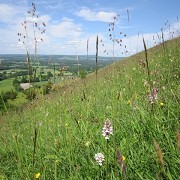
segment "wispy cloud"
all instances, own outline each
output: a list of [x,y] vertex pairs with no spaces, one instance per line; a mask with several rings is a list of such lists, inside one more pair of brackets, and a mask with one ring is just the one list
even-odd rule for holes
[[112,21],[114,16],[116,16],[116,13],[114,12],[98,11],[97,12],[89,9],[88,8],[84,8],[82,9],[74,14],[76,14],[76,15],[85,19],[85,20],[92,21],[97,21],[108,22]]
[[61,22],[60,22],[56,24],[53,24],[49,25],[48,30],[49,28],[49,33],[53,36],[59,38],[66,38],[71,39],[75,37],[79,38],[78,37],[82,34],[82,29],[80,24],[77,24],[72,21],[68,20],[66,20]]
[[17,23],[17,18],[15,21],[15,17],[18,18],[16,17],[22,16],[24,15],[22,7],[18,6],[8,5],[10,4],[4,4],[0,3],[0,23],[9,24],[13,24]]
[[[121,28],[115,28],[116,37],[118,38],[118,36],[121,31],[127,35],[126,39],[122,36],[123,43],[121,47],[117,45],[115,47],[116,55],[123,55],[120,53],[128,50],[128,55],[143,50],[142,35],[138,36],[137,34],[139,30],[145,29],[144,37],[148,47],[152,47],[154,43],[159,41],[157,34],[161,35],[161,32],[154,33],[154,29],[152,30],[153,25],[149,23],[148,30],[144,25],[140,28],[141,21],[137,18],[143,18],[142,11],[137,12],[137,8],[131,8],[132,3],[130,4],[119,6],[120,2],[118,0],[112,3],[97,1],[92,4],[92,0],[78,1],[80,0],[50,0],[52,1],[45,0],[35,1],[40,22],[45,22],[46,26],[46,33],[42,35],[40,32],[35,34],[38,39],[42,38],[43,42],[38,43],[38,53],[44,53],[48,54],[53,52],[55,54],[73,54],[75,53],[73,44],[77,43],[77,50],[78,54],[86,54],[86,42],[89,37],[89,54],[94,54],[96,50],[95,45],[97,33],[105,45],[99,44],[99,54],[106,56],[105,50],[109,52],[108,56],[112,56],[112,43],[109,39],[108,22],[112,21],[117,11],[119,15],[119,22],[116,22],[116,26]],[[17,33],[24,30],[21,24],[24,20],[34,22],[38,20],[27,17],[27,10],[31,9],[31,1],[27,0],[0,0],[0,42],[0,53],[25,53],[22,45],[18,43],[18,38]],[[164,36],[166,40],[169,35],[169,31],[173,32],[177,35],[176,29],[180,29],[179,20],[178,23],[171,24],[171,29],[164,30]],[[29,29],[32,25],[32,23],[28,23],[28,30],[29,41],[32,41],[30,45],[31,50],[33,53],[33,33],[32,29]],[[127,9],[130,11],[130,24],[127,20]],[[135,12],[140,14],[135,17]],[[124,48],[126,44],[128,48]],[[129,8],[123,8],[128,6]],[[144,10],[144,8],[138,10]],[[98,23],[103,22],[105,23]]]

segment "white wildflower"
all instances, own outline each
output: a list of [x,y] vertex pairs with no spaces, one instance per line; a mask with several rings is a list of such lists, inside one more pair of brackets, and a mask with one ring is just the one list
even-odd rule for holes
[[101,167],[104,160],[105,162],[105,158],[103,154],[101,153],[97,153],[97,155],[96,153],[94,157],[97,162]]

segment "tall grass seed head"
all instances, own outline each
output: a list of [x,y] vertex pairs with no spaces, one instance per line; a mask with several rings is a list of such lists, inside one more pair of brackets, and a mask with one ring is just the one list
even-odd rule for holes
[[156,142],[158,141],[154,141],[154,146],[157,154],[158,160],[162,168],[164,169],[164,163],[163,154],[161,148],[160,148],[158,143]]
[[178,131],[176,134],[177,146],[177,147],[180,151],[180,133]]

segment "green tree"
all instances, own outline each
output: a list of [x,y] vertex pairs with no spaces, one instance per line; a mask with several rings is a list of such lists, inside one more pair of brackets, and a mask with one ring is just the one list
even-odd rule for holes
[[87,71],[83,70],[81,70],[79,75],[82,79],[86,79],[85,78],[87,74]]
[[28,81],[25,76],[22,76],[21,83],[27,83]]
[[47,73],[47,78],[50,79],[50,78],[54,76],[53,75],[50,71],[48,72]]
[[17,85],[15,84],[20,84],[20,83],[16,77],[13,81],[13,86]]

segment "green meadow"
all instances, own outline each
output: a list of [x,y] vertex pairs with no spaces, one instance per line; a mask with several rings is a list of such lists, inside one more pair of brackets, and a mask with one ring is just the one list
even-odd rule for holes
[[[7,110],[6,115],[1,117],[0,123],[2,124],[0,134],[0,179],[78,179],[134,179],[138,180],[151,179],[169,179],[174,180],[180,178],[180,131],[179,85],[180,37],[169,41],[165,42],[160,45],[143,52],[137,54],[99,70],[95,73],[89,74],[84,78],[66,81],[57,91],[45,96],[41,95],[38,99],[23,107],[22,111],[12,112]],[[101,157],[97,153],[101,153],[105,157]],[[107,136],[102,135],[103,131]]]
[[13,78],[11,78],[1,81],[0,82],[0,92],[5,91],[3,92],[7,91],[14,90],[13,83]]

